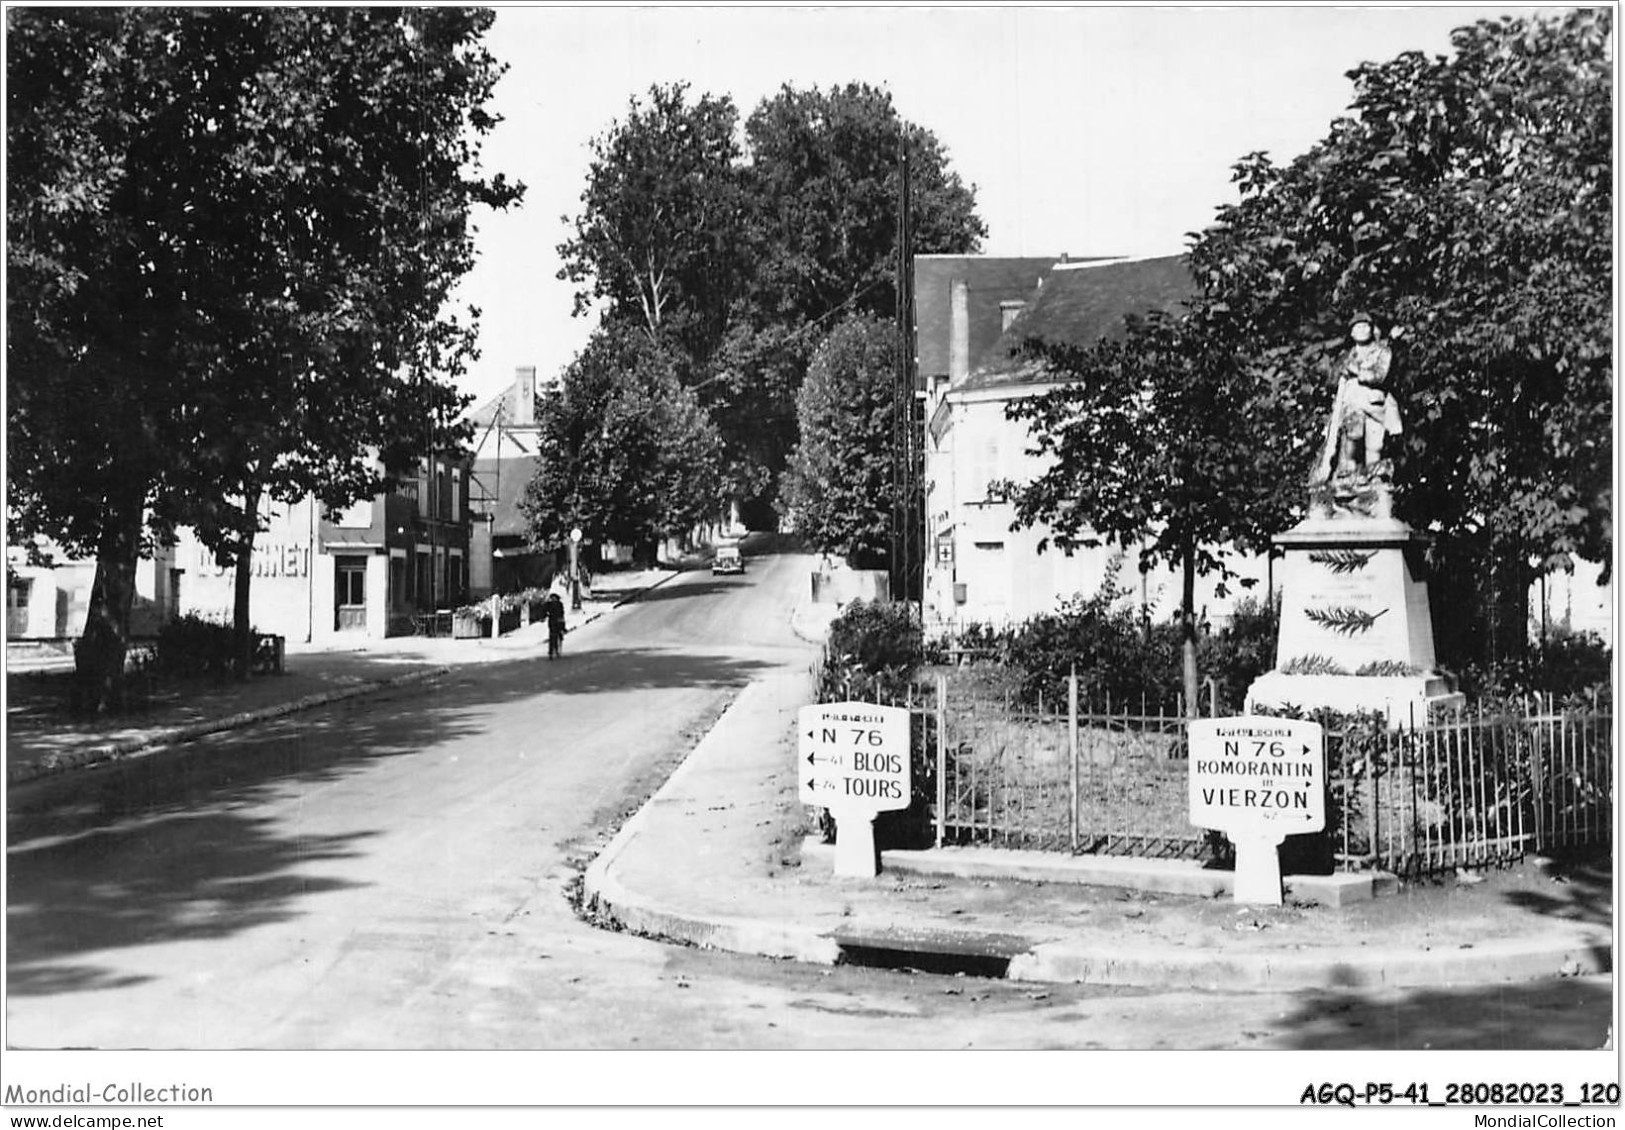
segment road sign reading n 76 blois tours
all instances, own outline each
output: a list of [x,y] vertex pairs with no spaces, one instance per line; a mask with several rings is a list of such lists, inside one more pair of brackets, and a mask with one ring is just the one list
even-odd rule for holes
[[876,812],[907,808],[911,800],[909,711],[905,708],[881,706],[862,702],[841,702],[804,706],[798,713],[798,774],[801,800],[808,804],[839,810]]

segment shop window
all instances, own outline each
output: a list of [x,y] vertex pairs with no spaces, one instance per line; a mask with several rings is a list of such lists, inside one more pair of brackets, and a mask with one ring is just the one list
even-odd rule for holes
[[12,577],[8,584],[7,635],[11,637],[19,637],[27,634],[31,595],[34,582],[31,578]]

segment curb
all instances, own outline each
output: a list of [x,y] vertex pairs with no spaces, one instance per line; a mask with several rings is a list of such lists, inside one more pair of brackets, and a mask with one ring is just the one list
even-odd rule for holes
[[1042,941],[1008,933],[956,929],[901,932],[894,926],[868,927],[859,920],[828,933],[777,921],[723,916],[705,917],[648,899],[626,888],[611,873],[620,855],[636,840],[644,814],[661,798],[658,791],[589,867],[583,881],[584,906],[629,932],[698,947],[827,965],[842,964],[851,949],[914,955],[941,964],[965,964],[968,957],[1005,966],[995,977],[1014,981],[1180,989],[1272,991],[1300,989],[1346,990],[1388,987],[1411,988],[1526,981],[1612,972],[1612,940],[1600,933],[1503,940],[1475,945],[1470,955],[1460,951],[1333,953],[1291,952],[1228,955],[1161,948],[1126,954],[1120,950]]
[[1211,990],[1356,989],[1386,987],[1411,988],[1526,981],[1612,972],[1612,943],[1602,937],[1571,936],[1500,940],[1476,945],[1469,957],[1463,951],[1383,952],[1320,954],[1310,952],[1224,956],[1167,949],[1146,949],[1132,955],[1059,943],[1040,944],[1025,954],[1012,955],[1007,976],[1012,980],[1081,983],[1110,986],[1154,986]]
[[841,958],[840,943],[812,929],[773,921],[735,917],[705,917],[660,904],[625,887],[611,872],[622,855],[639,836],[659,803],[680,787],[694,770],[701,748],[714,737],[722,721],[763,683],[757,680],[743,687],[709,730],[659,788],[618,831],[607,846],[588,866],[582,879],[582,907],[593,919],[605,919],[632,933],[724,951],[799,960],[806,963],[832,965]]
[[827,626],[822,635],[812,634],[799,622],[800,612],[808,605],[799,605],[792,613],[790,620],[790,627],[793,634],[806,643],[817,645],[822,645],[828,643],[828,633]]

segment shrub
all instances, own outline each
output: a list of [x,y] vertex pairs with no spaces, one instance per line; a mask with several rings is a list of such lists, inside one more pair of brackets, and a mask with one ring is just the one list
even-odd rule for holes
[[1561,703],[1578,704],[1595,697],[1611,702],[1612,682],[1612,650],[1597,634],[1561,628],[1553,631],[1542,648],[1533,648],[1523,660],[1509,660],[1487,666],[1469,665],[1459,673],[1458,685],[1469,699],[1486,705],[1522,701],[1534,695],[1549,696]]
[[194,614],[188,614],[167,622],[159,628],[156,647],[156,664],[164,672],[183,675],[224,674],[232,672],[236,646],[236,637],[232,624]]
[[848,604],[830,625],[829,650],[834,654],[846,657],[871,674],[887,669],[916,667],[922,660],[922,630],[911,606],[905,603],[884,603],[858,600]]
[[1612,649],[1595,633],[1560,629],[1548,637],[1544,647],[1539,651],[1534,680],[1534,689],[1563,699],[1583,695],[1599,689],[1606,691],[1612,687]]
[[[828,643],[818,677],[817,697],[820,702],[851,700],[901,706],[924,657],[922,627],[909,604],[853,601],[831,623]],[[907,809],[879,813],[875,826],[879,848],[919,848],[932,843],[931,807],[935,797],[935,718],[915,712],[910,719],[911,801]],[[827,842],[836,836],[835,820],[826,809],[820,814],[819,827]]]
[[1253,682],[1273,666],[1277,643],[1279,623],[1279,601],[1269,602],[1248,598],[1238,602],[1228,624],[1218,632],[1203,636],[1199,642],[1198,664],[1203,676],[1216,682],[1221,703],[1239,712],[1247,690]]

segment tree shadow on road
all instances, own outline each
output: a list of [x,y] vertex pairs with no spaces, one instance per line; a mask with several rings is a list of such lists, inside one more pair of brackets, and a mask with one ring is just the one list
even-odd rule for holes
[[1613,877],[1610,857],[1589,853],[1578,855],[1559,855],[1541,861],[1537,866],[1551,884],[1541,889],[1508,891],[1505,897],[1510,904],[1524,910],[1563,921],[1607,926],[1613,922]]
[[668,584],[648,589],[624,601],[624,605],[646,604],[693,598],[701,598],[727,592],[740,582],[734,580],[712,580],[690,583],[676,586]]
[[267,821],[228,811],[196,812],[179,805],[76,835],[45,835],[33,821],[14,822],[8,859],[8,969],[10,992],[25,996],[115,988],[139,983],[147,977],[116,973],[80,956],[116,948],[225,937],[296,915],[295,903],[314,895],[351,888],[355,884],[310,873],[310,865],[354,856],[367,833],[315,837],[278,835]]
[[1271,1046],[1305,1050],[1507,1050],[1594,1049],[1603,1046],[1613,1019],[1611,978],[1605,975],[1519,982],[1366,994],[1355,990],[1325,990],[1308,995],[1298,1009],[1280,1022],[1281,1035]]
[[[737,655],[696,653],[688,650],[641,647],[593,649],[571,654],[566,643],[566,655],[555,664],[540,661],[554,670],[516,673],[527,693],[589,694],[610,691],[641,691],[701,687],[742,687],[776,665],[767,661]],[[459,675],[479,677],[489,693],[501,693],[502,680],[485,680],[483,674],[472,669]]]

